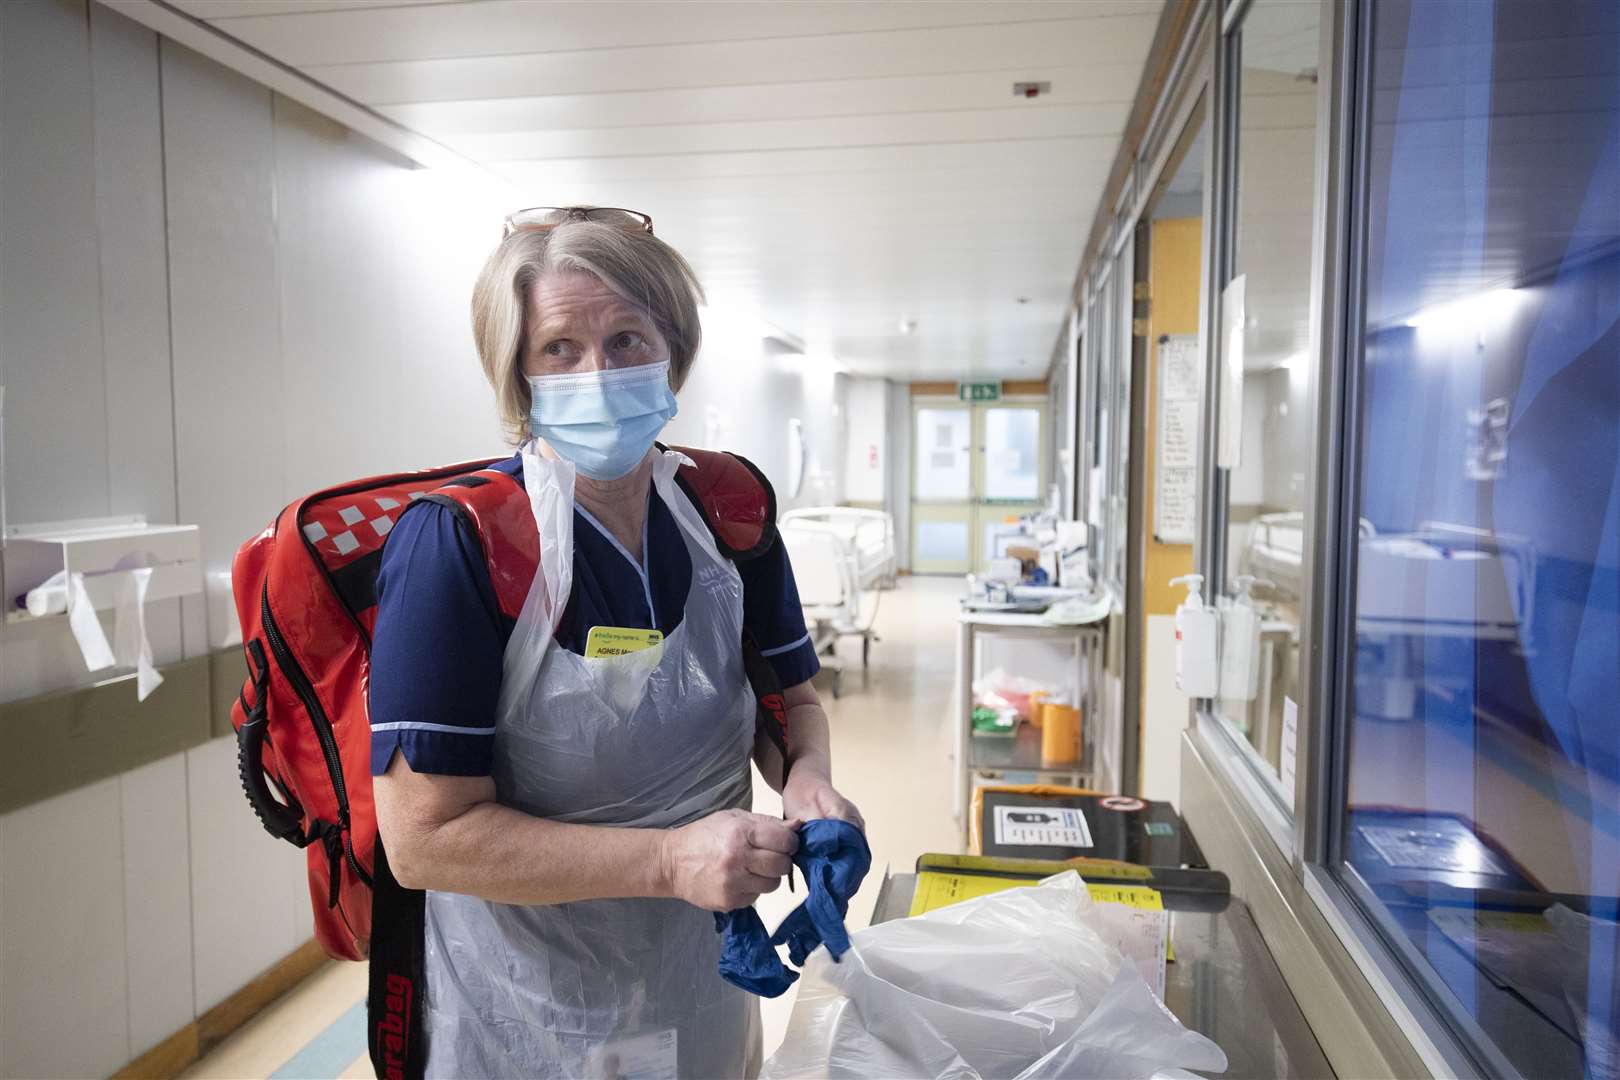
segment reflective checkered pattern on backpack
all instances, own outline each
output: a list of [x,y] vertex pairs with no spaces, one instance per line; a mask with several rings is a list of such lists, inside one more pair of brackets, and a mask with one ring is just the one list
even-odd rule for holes
[[306,505],[301,516],[303,534],[329,568],[336,569],[378,550],[405,507],[437,486],[443,480],[436,480],[416,485],[402,485],[343,495]]

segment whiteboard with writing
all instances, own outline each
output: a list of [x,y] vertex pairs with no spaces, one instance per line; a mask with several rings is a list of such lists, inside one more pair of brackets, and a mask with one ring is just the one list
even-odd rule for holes
[[1159,543],[1188,545],[1194,541],[1197,527],[1197,463],[1202,372],[1197,335],[1167,335],[1160,338],[1158,352],[1158,393],[1154,537]]

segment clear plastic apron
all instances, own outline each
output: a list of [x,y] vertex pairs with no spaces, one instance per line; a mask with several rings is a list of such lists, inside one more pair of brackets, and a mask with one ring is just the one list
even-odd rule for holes
[[[623,657],[591,660],[550,645],[571,584],[574,467],[540,458],[530,445],[523,453],[525,483],[541,534],[541,565],[505,654],[492,769],[500,803],[552,820],[608,826],[670,828],[727,808],[749,808],[755,705],[741,662],[742,588],[736,569],[717,551],[706,525],[673,480],[685,457],[668,451],[655,460],[653,486],[674,516],[692,559],[692,583],[682,621],[662,645]],[[502,905],[455,893],[430,892],[427,899],[425,1021],[429,1076],[620,1077],[742,1077],[759,1072],[761,1040],[757,999],[719,979],[719,940],[711,913],[674,899],[607,899],[546,906]]]

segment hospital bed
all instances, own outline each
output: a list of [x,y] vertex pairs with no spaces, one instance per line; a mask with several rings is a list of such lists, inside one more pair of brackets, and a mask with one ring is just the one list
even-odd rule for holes
[[892,587],[895,583],[898,563],[893,519],[885,511],[848,507],[826,506],[803,508],[786,511],[779,518],[783,527],[803,523],[823,526],[834,531],[845,540],[853,557],[856,582],[860,591]]
[[[1260,514],[1248,523],[1247,534],[1240,550],[1236,574],[1248,574],[1268,584],[1265,588],[1257,590],[1257,595],[1271,594],[1284,604],[1297,605],[1303,593],[1304,513],[1296,511]],[[1377,531],[1368,519],[1359,520],[1358,535],[1364,543],[1377,537]]]
[[778,528],[792,568],[803,611],[817,654],[826,657],[822,665],[832,676],[834,698],[841,694],[842,668],[834,652],[837,641],[846,635],[862,638],[862,668],[867,669],[873,635],[870,618],[862,622],[864,581],[874,582],[882,579],[874,576],[870,561],[863,572],[861,555],[849,530],[807,515],[795,517],[784,514]]
[[[1535,650],[1534,622],[1537,558],[1529,539],[1458,524],[1423,521],[1415,531],[1362,538],[1358,554],[1356,632],[1358,642],[1356,704],[1359,713],[1388,720],[1414,719],[1424,696],[1467,698],[1482,665],[1518,665]],[[1536,716],[1535,704],[1509,694],[1489,711],[1502,715]]]

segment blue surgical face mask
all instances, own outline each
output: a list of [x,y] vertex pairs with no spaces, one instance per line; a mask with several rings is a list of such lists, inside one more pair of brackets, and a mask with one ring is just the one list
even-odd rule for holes
[[640,463],[667,422],[677,414],[676,398],[669,384],[669,362],[665,361],[626,368],[526,377],[531,393],[530,430],[587,477],[609,481],[627,475]]

